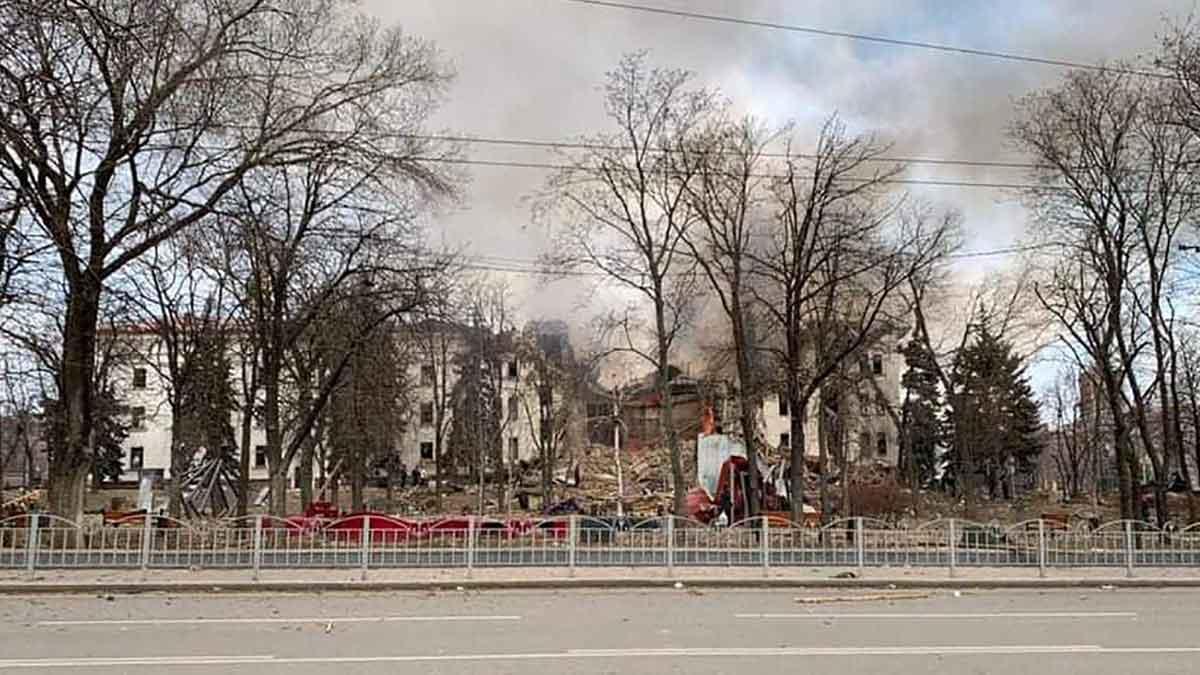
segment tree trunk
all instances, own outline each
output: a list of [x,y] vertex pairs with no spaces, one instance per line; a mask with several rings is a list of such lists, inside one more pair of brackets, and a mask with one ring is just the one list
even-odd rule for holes
[[89,453],[93,422],[95,352],[100,300],[100,282],[86,271],[82,277],[70,283],[65,321],[63,325],[63,351],[59,376],[60,407],[63,418],[63,437],[56,440],[61,447],[51,449],[48,488],[48,506],[52,513],[76,522],[82,520],[86,480],[91,464]]
[[804,496],[806,485],[805,479],[807,470],[805,460],[806,443],[805,424],[807,416],[807,399],[799,394],[795,375],[789,374],[787,390],[790,416],[790,461],[791,483],[789,492],[791,516],[794,523],[800,524],[804,523]]
[[679,439],[675,426],[673,397],[670,384],[669,344],[667,340],[667,327],[664,304],[660,301],[656,301],[656,324],[658,368],[658,382],[662,405],[662,414],[659,419],[660,429],[666,440],[670,457],[673,493],[673,513],[677,516],[687,516],[686,497],[687,483],[683,470]]
[[1182,401],[1179,389],[1179,367],[1176,348],[1173,342],[1170,346],[1170,380],[1171,412],[1169,420],[1172,427],[1176,456],[1179,463],[1181,478],[1185,486],[1188,512],[1188,523],[1196,523],[1198,515],[1196,499],[1192,487],[1192,478],[1184,442]]
[[437,419],[437,429],[435,430],[434,447],[434,480],[435,502],[436,508],[439,514],[443,512],[442,480],[442,467],[443,421],[440,413]]
[[742,310],[740,268],[735,268],[731,282],[729,312],[733,333],[738,381],[739,409],[740,425],[745,446],[749,473],[749,479],[747,488],[748,516],[757,517],[761,510],[762,480],[758,470],[757,417],[760,394],[751,356],[753,336],[748,335]]
[[359,513],[365,509],[364,498],[364,473],[361,461],[356,460],[350,468],[351,472],[351,488],[352,510]]
[[264,409],[264,422],[267,450],[270,493],[270,513],[277,517],[283,517],[287,515],[286,493],[287,489],[287,468],[282,466],[282,437],[280,417],[280,394],[279,371],[277,367],[277,357],[268,353],[263,374],[263,380],[265,396]]
[[821,521],[823,525],[828,524],[830,517],[830,510],[827,482],[828,476],[828,461],[829,427],[827,411],[824,406],[824,397],[819,395],[818,402],[817,440],[818,444],[818,497]]
[[298,468],[301,509],[306,510],[310,507],[313,501],[313,467],[315,462],[316,446],[315,437],[310,435],[303,443],[300,455],[300,463]]
[[170,468],[170,479],[167,484],[169,513],[172,517],[179,518],[184,515],[183,498],[184,485],[181,480],[190,462],[190,457],[185,457],[185,450],[182,446],[180,432],[183,428],[181,409],[178,396],[173,396],[171,401],[170,454],[169,458]]
[[239,482],[237,510],[238,517],[245,517],[248,511],[250,496],[250,479],[252,431],[253,417],[252,409],[253,405],[253,393],[244,401],[240,425]]
[[[551,505],[553,496],[552,491],[555,464],[553,400],[553,388],[546,384],[540,386],[541,391],[539,405],[541,410],[539,432],[541,449],[542,475],[542,499],[543,511]],[[543,372],[543,381],[549,376]]]
[[1115,377],[1106,368],[1104,388],[1110,414],[1113,419],[1114,442],[1118,476],[1122,519],[1136,519],[1138,515],[1138,491],[1136,481],[1136,459],[1130,441],[1128,427],[1124,418],[1124,410],[1119,391],[1115,390]]

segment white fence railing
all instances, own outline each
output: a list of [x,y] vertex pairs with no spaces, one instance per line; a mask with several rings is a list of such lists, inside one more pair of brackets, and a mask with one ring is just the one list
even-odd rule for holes
[[262,516],[208,522],[184,522],[160,516],[138,516],[107,526],[85,526],[50,515],[29,515],[0,520],[0,569],[103,568],[167,569],[171,568],[248,569],[357,568],[424,568],[547,567],[711,567],[716,566],[771,567],[945,567],[952,573],[966,567],[1024,567],[1045,573],[1048,568],[1113,567],[1132,575],[1136,567],[1200,567],[1200,525],[1168,532],[1138,521],[1117,521],[1094,528],[1067,528],[1056,522],[1036,520],[1003,527],[947,518],[902,530],[868,518],[846,519],[815,529],[763,516],[720,529],[676,517],[623,522],[580,516],[530,520],[503,521],[467,516],[415,522],[371,514],[350,516],[334,521],[288,520]]

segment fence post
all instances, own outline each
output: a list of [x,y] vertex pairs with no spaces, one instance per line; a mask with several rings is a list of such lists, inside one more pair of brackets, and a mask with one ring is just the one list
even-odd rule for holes
[[360,554],[361,570],[361,579],[365,581],[367,577],[369,565],[369,559],[371,544],[370,517],[364,514],[361,533],[361,550]]
[[667,568],[669,577],[674,577],[674,516],[668,516],[666,525],[667,545],[666,555],[667,557]]
[[1134,549],[1133,524],[1132,521],[1125,521],[1125,542],[1126,564],[1126,576],[1131,579],[1134,575],[1135,554]]
[[861,516],[855,518],[854,524],[855,528],[856,561],[859,574],[861,576],[865,568],[864,543],[864,536],[863,519]]
[[141,562],[141,568],[143,571],[148,570],[151,552],[153,527],[151,514],[148,509],[144,516],[142,537]]
[[263,519],[262,514],[255,515],[255,527],[253,537],[253,554],[252,558],[253,572],[253,580],[258,582],[260,572],[262,556],[262,540],[263,530],[262,532]]
[[955,518],[949,518],[949,527],[949,575],[952,579],[956,573],[956,550],[957,546],[956,537]]
[[471,578],[474,565],[475,549],[475,537],[476,527],[475,518],[472,514],[468,519],[467,546],[467,577]]
[[36,512],[32,512],[29,522],[27,537],[26,564],[27,571],[32,575],[35,569],[37,554],[39,546],[40,528],[40,513]]
[[763,574],[764,578],[769,577],[770,561],[770,532],[769,517],[764,514],[761,518],[761,553]]
[[1047,550],[1045,534],[1044,520],[1039,518],[1038,523],[1038,556],[1039,578],[1046,578],[1046,566]]
[[576,561],[578,533],[578,515],[572,515],[569,517],[568,530],[568,554],[569,576],[574,577],[576,573]]

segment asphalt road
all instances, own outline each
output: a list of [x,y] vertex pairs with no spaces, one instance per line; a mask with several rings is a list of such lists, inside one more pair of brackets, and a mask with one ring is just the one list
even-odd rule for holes
[[474,674],[835,672],[853,675],[892,673],[1000,673],[1113,674],[1192,673],[1200,670],[1200,593],[1104,590],[939,594],[867,600],[862,594],[762,591],[702,592],[683,590],[651,592],[432,593],[428,594],[70,597],[6,598],[0,601],[0,672],[267,673],[470,673]]

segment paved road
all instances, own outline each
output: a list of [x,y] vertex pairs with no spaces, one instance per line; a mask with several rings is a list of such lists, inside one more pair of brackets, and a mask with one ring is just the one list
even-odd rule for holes
[[[1013,673],[1110,674],[1190,673],[1200,671],[1200,593],[1107,590],[962,594],[937,593],[924,597],[810,603],[797,601],[798,593],[755,591],[693,593],[687,590],[654,592],[585,592],[247,596],[7,598],[0,605],[0,672],[269,673],[522,673],[626,673],[838,672],[853,675],[892,673]],[[801,592],[804,598],[855,598],[846,594]]]

